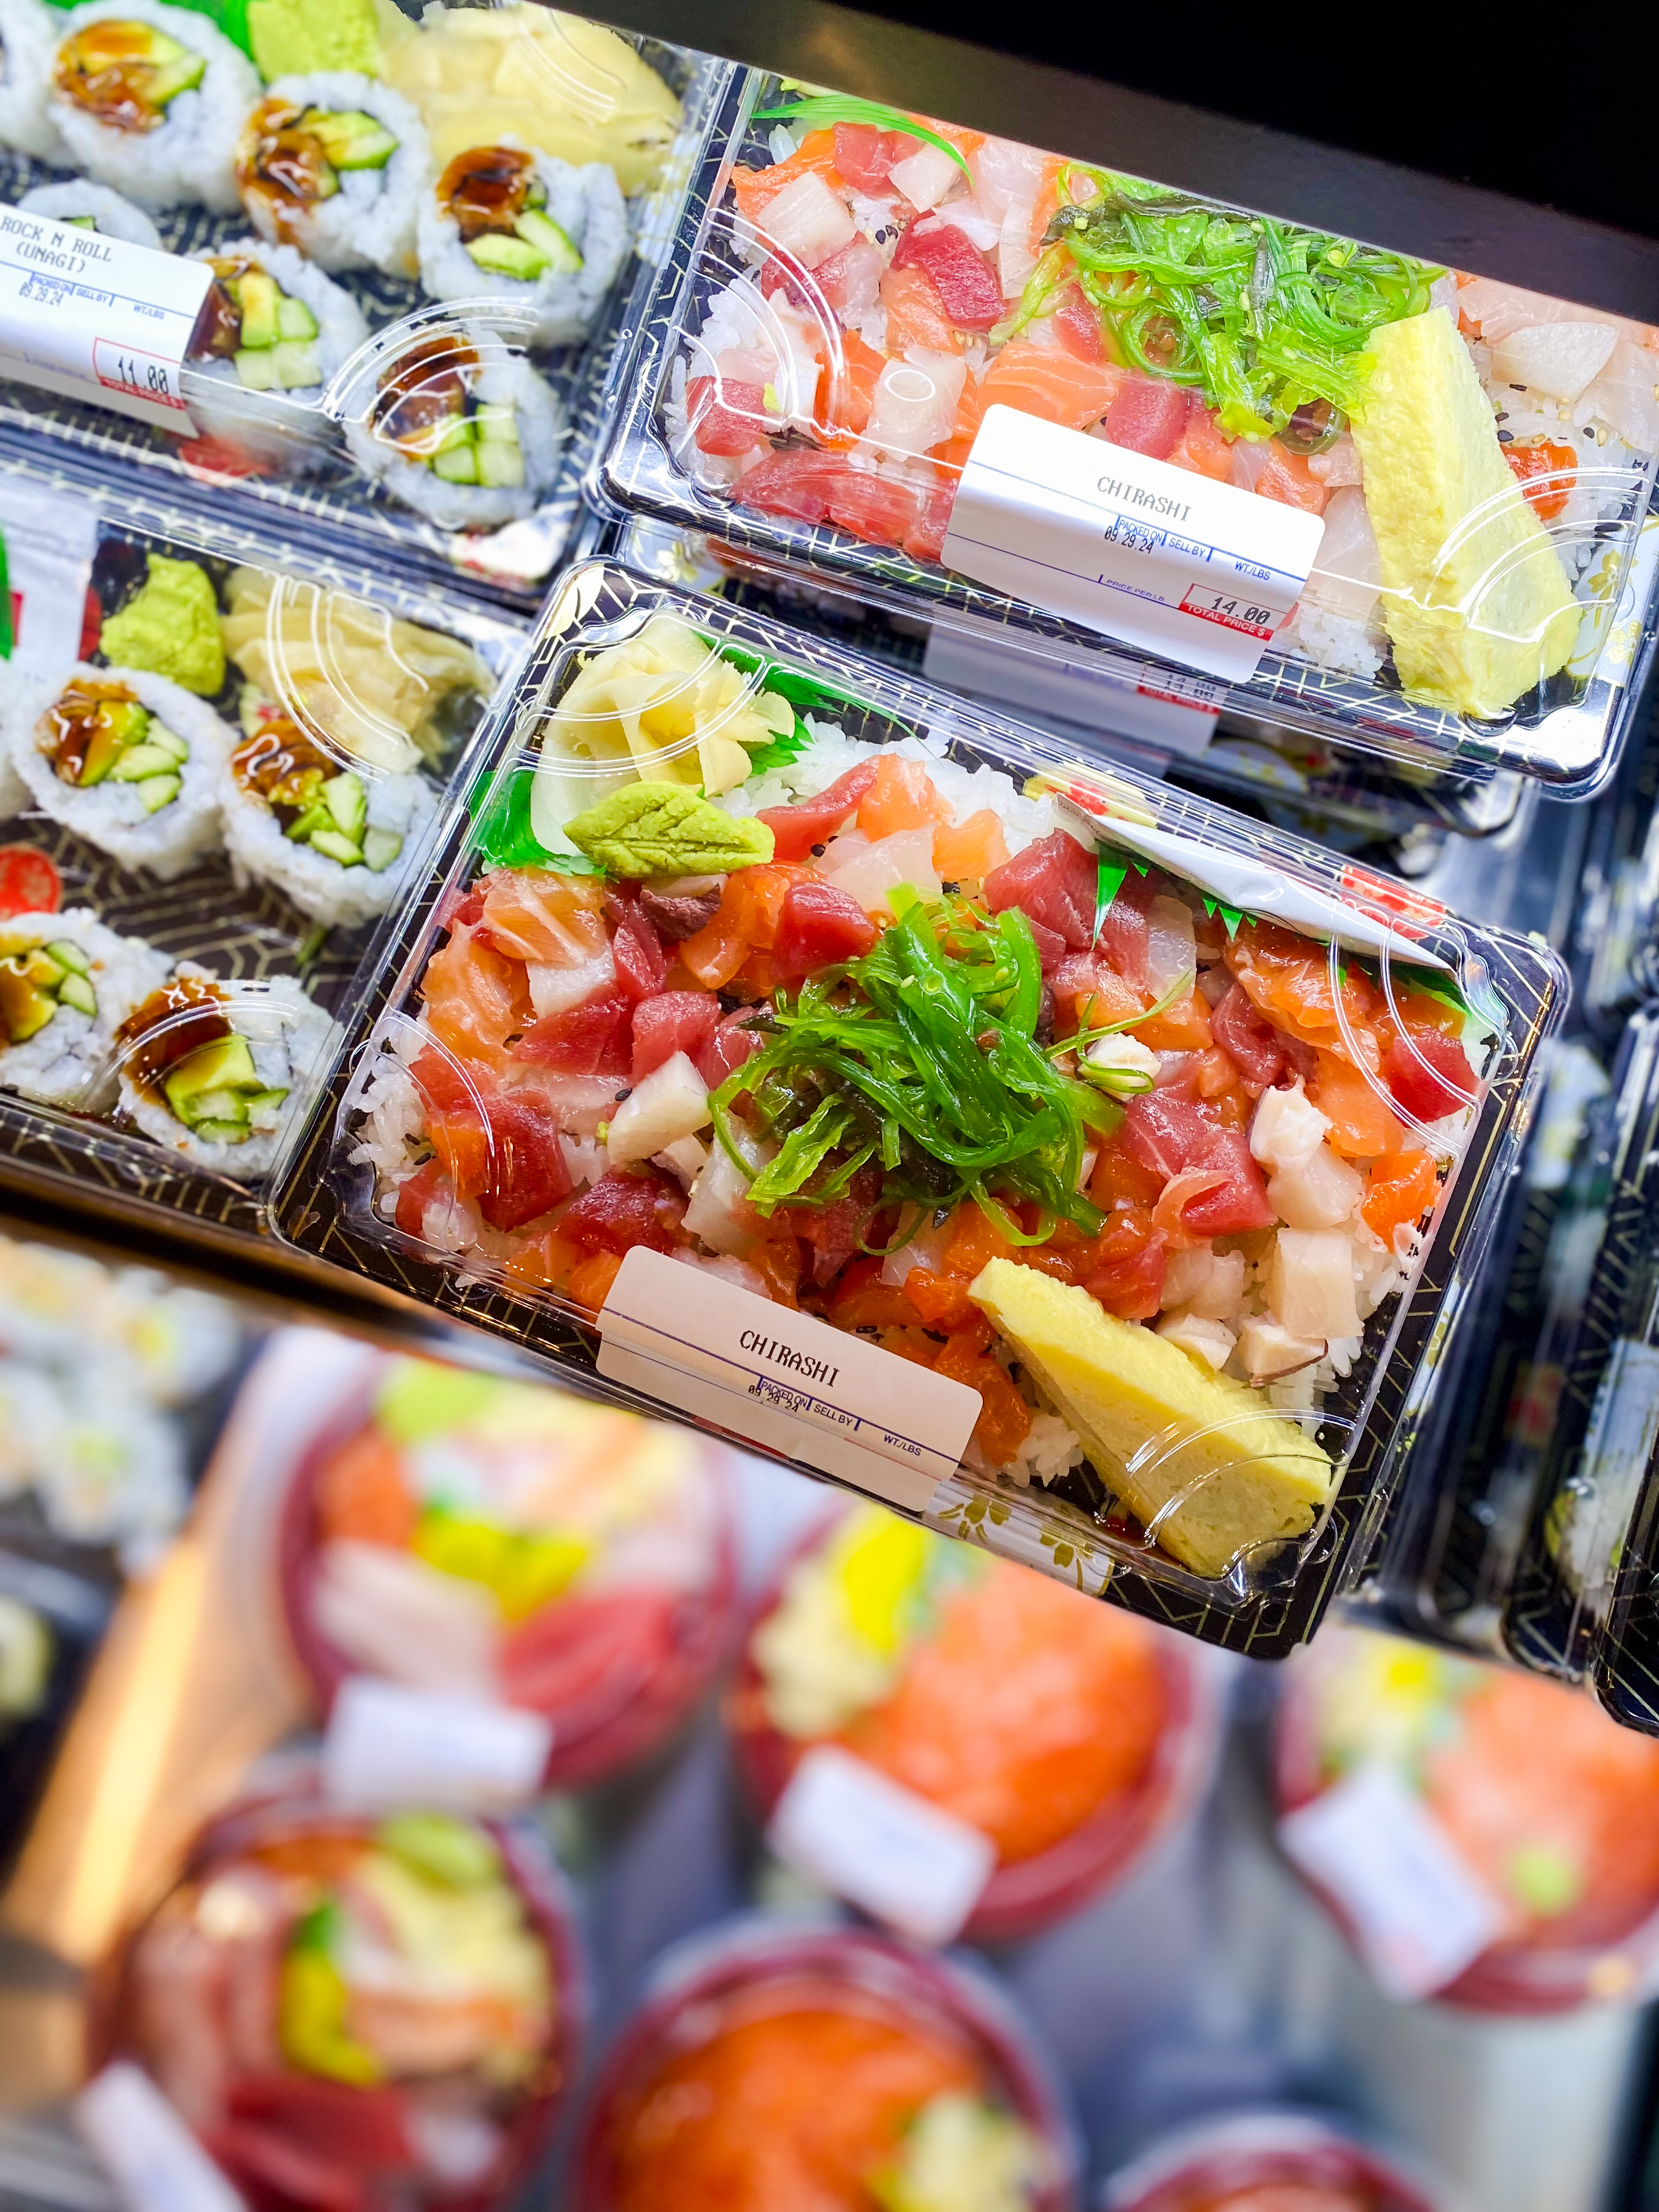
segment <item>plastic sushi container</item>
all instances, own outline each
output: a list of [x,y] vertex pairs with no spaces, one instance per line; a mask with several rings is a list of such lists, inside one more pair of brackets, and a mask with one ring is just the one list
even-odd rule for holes
[[[738,1776],[750,1810],[785,1857],[798,1838],[810,1855],[824,1848],[823,1805],[850,1791],[855,1813],[828,1873],[844,1876],[850,1902],[877,1909],[916,1801],[992,1844],[989,1866],[964,1880],[961,1936],[981,1944],[1022,1942],[1122,1883],[1195,1807],[1212,1778],[1219,1742],[1219,1700],[1201,1651],[1130,1616],[1089,1609],[1078,1595],[870,1507],[836,1510],[793,1551],[756,1606],[726,1709]],[[860,1785],[887,1811],[887,1823],[855,1824]]]
[[726,1652],[736,1595],[731,1507],[723,1453],[683,1431],[541,1388],[411,1359],[365,1356],[289,1480],[279,1520],[276,1562],[289,1637],[319,1704],[329,1708],[347,1678],[362,1673],[416,1690],[504,1704],[544,1717],[551,1734],[543,1785],[563,1789],[600,1784],[661,1750],[689,1718]]
[[1586,1291],[1607,1224],[1609,1135],[1618,1109],[1604,1050],[1582,1034],[1553,1042],[1547,1079],[1519,1170],[1504,1200],[1485,1264],[1449,1313],[1446,1328],[1401,1425],[1396,1498],[1379,1540],[1376,1559],[1344,1607],[1353,1617],[1493,1659],[1505,1656],[1501,1619],[1514,1594],[1558,1413],[1565,1360],[1583,1317]]
[[1252,2212],[1257,2205],[1316,2205],[1321,2212],[1452,2212],[1449,2199],[1434,2182],[1402,2166],[1393,2155],[1313,2114],[1273,2110],[1237,2112],[1182,2128],[1158,2141],[1111,2178],[1099,2200],[1099,2212]]
[[[862,1489],[907,1514],[1212,1640],[1271,1656],[1304,1639],[1381,1522],[1389,1441],[1448,1292],[1475,1261],[1532,1105],[1538,1048],[1561,1018],[1564,971],[1544,947],[1459,920],[1395,880],[1142,778],[782,626],[595,562],[569,572],[549,607],[526,679],[490,719],[490,775],[456,805],[272,1199],[272,1220],[290,1243],[508,1338],[561,1371]],[[795,976],[848,973],[823,1020],[870,1021],[897,947],[936,976],[947,1026],[905,1047],[922,1092],[884,1090],[879,1121],[861,1101],[872,1062],[830,1045],[845,1090],[807,1109],[791,1078],[775,1087],[778,1134],[726,1120],[760,1034],[766,1069],[791,1064]],[[1283,1047],[1234,970],[1291,1020],[1258,965],[1260,947],[1325,1011]],[[994,1068],[1013,1022],[1025,1089],[1058,1118],[1027,1124]],[[1298,1220],[1296,1232],[1267,1195],[1263,1161]],[[557,926],[506,906],[546,896]],[[957,963],[988,960],[966,1001]]]
[[676,2203],[720,2203],[733,2212],[757,2212],[824,2185],[851,2200],[861,2184],[884,2201],[935,2201],[969,2176],[988,2200],[1033,2212],[1071,2212],[1078,2203],[1079,2148],[1055,2080],[1034,2035],[988,1974],[966,1962],[927,1956],[864,1932],[754,1922],[719,1929],[668,1953],[602,2064],[586,2105],[568,2197],[574,2212],[665,2212]]
[[[650,256],[705,137],[729,65],[529,4],[397,9],[280,0],[205,12],[159,0],[90,0],[77,9],[9,0],[0,96],[0,191],[22,334],[12,343],[0,437],[33,442],[41,434],[259,501],[285,528],[322,523],[431,568],[459,568],[502,594],[536,601],[564,554],[580,511],[579,479],[595,441],[598,393],[640,254]],[[85,361],[63,359],[53,303],[88,299],[92,285],[151,303],[138,320],[106,306]]]
[[513,2202],[544,2160],[579,2066],[586,2024],[586,1974],[568,1893],[538,1837],[514,1825],[414,1807],[371,1818],[342,1810],[297,1787],[234,1805],[203,1828],[174,1876],[94,1974],[88,2027],[88,2085],[76,2102],[81,2130],[118,2178],[160,2137],[170,2157],[155,2161],[181,2192],[211,2160],[251,2203],[329,2203],[414,2184],[422,2202],[454,2212],[485,2212]]
[[1656,1115],[1659,1115],[1659,1017],[1646,1008],[1628,1024],[1588,1168],[1594,1260],[1560,1288],[1548,1350],[1550,1395],[1529,1438],[1539,1462],[1533,1509],[1502,1629],[1508,1650],[1524,1664],[1572,1680],[1587,1678],[1605,1705],[1627,1724],[1659,1734],[1653,1691],[1651,1600],[1656,1434],[1659,1434],[1659,1389],[1655,1388],[1653,1192]]
[[1172,669],[1246,715],[1471,777],[1509,767],[1571,792],[1591,790],[1611,771],[1653,632],[1655,532],[1638,545],[1659,447],[1650,327],[1460,272],[864,101],[755,76],[735,82],[625,369],[613,378],[614,430],[591,479],[598,501],[709,533],[754,560],[799,573],[1042,665],[1095,665],[1133,688]]
[[1332,1628],[1284,1671],[1274,1731],[1274,1788],[1280,1844],[1389,1993],[1397,2000],[1434,1998],[1474,2012],[1514,2015],[1559,2013],[1590,2004],[1641,2002],[1659,1979],[1659,1859],[1653,1814],[1659,1797],[1659,1746],[1617,1723],[1580,1688],[1366,1632]]
[[0,1054],[0,1145],[8,1179],[52,1189],[100,1188],[108,1202],[257,1230],[258,1192],[337,1033],[337,1016],[373,933],[440,811],[445,780],[465,757],[485,702],[525,651],[523,622],[479,600],[370,571],[301,533],[249,536],[189,495],[157,497],[141,482],[102,482],[88,456],[0,461],[0,522],[10,576],[10,650],[0,718],[0,961],[6,1043]]

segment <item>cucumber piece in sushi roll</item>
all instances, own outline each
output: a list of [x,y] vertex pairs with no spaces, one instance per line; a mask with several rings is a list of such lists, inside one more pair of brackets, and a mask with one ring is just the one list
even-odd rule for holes
[[120,1109],[143,1133],[177,1154],[205,1167],[250,1180],[269,1171],[290,1117],[305,1103],[338,1026],[294,981],[284,977],[255,984],[224,983],[195,963],[180,963],[165,983],[132,1011],[115,1035]]
[[90,909],[73,908],[50,914],[22,914],[0,921],[0,1088],[45,1103],[94,1111],[115,1091],[111,1053],[115,1030],[141,1000],[161,986],[168,969],[164,957],[142,939],[123,938],[103,925]]
[[346,423],[347,443],[357,465],[395,496],[446,529],[490,528],[531,514],[554,480],[564,429],[563,411],[553,392],[526,361],[479,325],[459,323],[411,342],[407,332],[388,332],[385,354],[365,363],[366,402]]
[[155,0],[94,0],[70,13],[54,49],[51,114],[74,166],[94,181],[112,186],[151,212],[193,203],[228,214],[236,210],[235,148],[240,122],[258,95],[258,78],[249,60],[204,15]]
[[161,250],[163,241],[153,221],[118,191],[86,179],[73,179],[33,188],[17,203],[20,210],[46,216],[154,250]]
[[202,253],[216,274],[190,342],[188,397],[191,415],[200,433],[240,447],[274,467],[301,471],[323,465],[337,447],[334,425],[318,404],[331,378],[368,338],[368,323],[352,296],[291,247],[246,238]]
[[246,119],[239,142],[237,174],[242,204],[262,238],[299,248],[320,269],[332,271],[370,268],[407,277],[414,275],[416,208],[428,167],[427,141],[418,115],[409,102],[371,77],[348,72],[327,72],[277,79]]
[[4,708],[8,759],[40,811],[131,869],[144,869],[164,880],[174,878],[220,842],[220,789],[234,735],[207,704],[162,676],[139,670],[76,665],[62,677],[18,685]]
[[239,878],[269,883],[306,915],[327,925],[362,923],[386,911],[437,804],[432,787],[419,775],[371,775],[345,766],[274,703],[244,694],[245,736],[233,752],[221,785],[225,842]]
[[64,161],[64,149],[50,106],[54,45],[61,27],[61,17],[39,0],[0,0],[0,145],[54,164]]
[[498,298],[534,317],[529,343],[548,346],[576,343],[586,336],[619,270],[628,243],[628,219],[615,173],[599,162],[575,167],[547,154],[508,143],[477,147],[457,155],[421,196],[418,234],[421,282],[428,295],[438,300]]

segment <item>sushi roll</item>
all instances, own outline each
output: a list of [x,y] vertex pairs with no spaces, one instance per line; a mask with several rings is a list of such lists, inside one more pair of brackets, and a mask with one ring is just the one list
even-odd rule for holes
[[351,454],[364,473],[441,527],[456,530],[495,526],[530,514],[554,480],[564,427],[563,410],[551,389],[521,356],[479,325],[459,322],[411,339],[407,329],[364,365],[366,404],[349,410],[345,428]]
[[148,216],[119,193],[106,186],[79,179],[70,179],[32,189],[17,204],[21,211],[43,215],[153,250],[163,249],[160,233]]
[[386,910],[410,856],[436,807],[434,790],[418,774],[363,775],[324,749],[292,717],[267,702],[245,693],[244,722],[247,733],[232,753],[221,787],[226,846],[239,878],[268,883],[283,893],[299,910],[327,925],[362,923]]
[[476,147],[457,155],[421,196],[418,229],[420,273],[423,290],[438,300],[497,299],[533,318],[527,342],[547,346],[577,343],[586,336],[616,276],[628,245],[628,220],[614,171],[597,161],[577,168],[544,152],[503,143]]
[[243,205],[256,229],[268,242],[298,247],[319,269],[334,271],[369,268],[406,277],[415,274],[415,210],[429,161],[424,130],[412,105],[369,76],[340,71],[279,78],[246,120],[237,150],[237,181]]
[[4,709],[7,757],[40,810],[127,866],[172,880],[219,843],[219,793],[234,735],[209,706],[161,675],[131,668],[96,668],[82,663],[62,677],[17,686]]
[[332,449],[333,427],[317,404],[332,378],[368,338],[368,325],[356,301],[292,247],[245,238],[201,253],[214,271],[214,280],[191,337],[188,358],[194,370],[188,392],[192,417],[202,434],[229,441],[279,466],[321,459]]
[[54,48],[50,113],[74,166],[94,181],[113,186],[151,212],[195,203],[226,214],[236,211],[235,149],[240,122],[259,95],[258,76],[248,59],[202,13],[149,0],[93,0],[70,14]]
[[253,984],[224,983],[195,963],[182,962],[163,985],[133,1010],[115,1034],[120,1110],[145,1134],[188,1161],[247,1181],[269,1171],[289,1121],[307,1099],[325,1053],[337,1036],[337,1024],[290,978]]
[[116,1028],[142,1000],[161,986],[167,970],[165,957],[141,939],[123,938],[104,926],[88,908],[71,908],[61,912],[18,915],[0,921],[0,1088],[44,1103],[93,1111],[114,1091],[109,1055]]
[[37,0],[0,0],[0,145],[54,164],[64,160],[63,144],[49,106],[53,45],[60,25],[54,11]]

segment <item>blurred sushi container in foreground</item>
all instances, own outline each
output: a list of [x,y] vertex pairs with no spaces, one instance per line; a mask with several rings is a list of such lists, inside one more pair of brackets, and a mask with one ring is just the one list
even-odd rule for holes
[[1382,1987],[1398,1999],[1437,1996],[1475,2011],[1515,2014],[1559,2012],[1591,2002],[1638,2001],[1659,1976],[1659,1744],[1618,1726],[1582,1691],[1364,1632],[1331,1627],[1286,1668],[1274,1731],[1274,1785],[1280,1845],[1345,1929]]
[[[540,8],[379,9],[365,0],[322,10],[277,4],[218,11],[143,3],[70,24],[28,0],[13,11],[0,134],[0,192],[33,246],[79,275],[84,230],[100,234],[92,269],[146,302],[145,319],[106,335],[143,348],[147,383],[60,375],[34,391],[21,341],[5,411],[14,436],[54,439],[264,503],[268,516],[301,512],[402,554],[468,568],[504,590],[528,593],[556,565],[580,507],[575,477],[595,428],[593,402],[638,243],[675,213],[688,159],[731,65]],[[38,287],[19,310],[38,319],[57,296]]]
[[909,1951],[867,1933],[738,1924],[671,1953],[603,2065],[586,2111],[569,2199],[570,2212],[779,2212],[809,2203],[820,2212],[862,2212],[873,2203],[891,2212],[1069,2212],[1077,2203],[1077,2149],[1053,2075],[1030,2029],[983,1972]]
[[830,574],[860,598],[1068,663],[1102,657],[1218,684],[1242,712],[1465,775],[1509,767],[1582,793],[1612,770],[1654,597],[1651,535],[1638,553],[1659,436],[1649,326],[1211,201],[980,133],[764,77],[732,87],[722,137],[699,169],[632,355],[611,377],[617,419],[591,484],[601,503],[718,534],[768,564]]
[[1283,2111],[1240,2112],[1182,2129],[1153,2146],[1109,2182],[1100,2200],[1099,2212],[1449,2212],[1449,2200],[1425,2178],[1409,2173],[1376,2148],[1314,2117]]
[[1137,1617],[1098,1606],[1030,1569],[938,1536],[871,1505],[836,1510],[796,1549],[761,1601],[727,1705],[736,1759],[745,1796],[775,1850],[793,1867],[916,1940],[1011,1942],[1030,1936],[1124,1880],[1194,1805],[1211,1778],[1219,1732],[1211,1655]]
[[[341,1810],[303,1792],[234,1805],[200,1833],[163,1897],[130,1928],[94,1980],[88,2039],[93,2079],[76,2103],[79,2124],[117,2182],[143,2204],[246,2205],[252,2212],[328,2211],[397,2202],[471,2212],[506,2203],[538,2166],[579,2063],[586,2003],[582,1966],[563,1887],[536,1841],[516,1829],[443,1812],[405,1809],[373,1818]],[[234,2184],[237,2199],[213,2189],[221,2174]]]
[[1659,695],[1651,684],[1615,781],[1595,805],[1581,883],[1571,955],[1577,997],[1589,1023],[1599,1030],[1613,1030],[1635,1004],[1659,994],[1659,823],[1656,823],[1656,802],[1659,800]]
[[193,1459],[217,1413],[209,1399],[241,1353],[242,1329],[228,1304],[142,1268],[117,1269],[49,1246],[0,1237],[0,1540],[105,1582],[152,1568],[188,1509]]
[[1607,1133],[1616,1106],[1601,1046],[1581,1036],[1552,1043],[1547,1085],[1520,1171],[1504,1200],[1486,1262],[1457,1303],[1417,1410],[1405,1425],[1399,1500],[1391,1509],[1377,1562],[1344,1609],[1374,1626],[1395,1625],[1483,1656],[1503,1657],[1502,1612],[1513,1595],[1530,1519],[1562,1393],[1564,1357],[1583,1319],[1585,1295],[1607,1226]]
[[[334,1709],[334,1727],[374,1739],[388,1712],[422,1697],[479,1701],[539,1720],[546,1747],[541,1779],[562,1789],[598,1784],[660,1749],[690,1714],[728,1647],[735,1599],[731,1495],[721,1448],[690,1432],[555,1390],[430,1362],[364,1354],[343,1375],[337,1404],[295,1467],[283,1509],[279,1553],[283,1603],[294,1645],[319,1702]],[[340,1712],[342,1685],[361,1719]]]

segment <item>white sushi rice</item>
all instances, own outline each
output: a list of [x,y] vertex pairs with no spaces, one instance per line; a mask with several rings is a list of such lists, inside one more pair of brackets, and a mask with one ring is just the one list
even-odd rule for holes
[[63,144],[49,105],[53,52],[63,19],[40,0],[0,0],[0,144],[56,165],[64,159]]
[[[267,97],[330,112],[370,113],[399,143],[381,167],[337,171],[339,191],[305,211],[287,210],[286,219],[296,240],[315,268],[329,272],[374,268],[400,277],[416,275],[416,211],[431,162],[427,137],[418,112],[402,95],[370,77],[352,72],[338,71],[277,78],[267,88]],[[243,204],[256,229],[273,245],[281,243],[267,201],[257,191],[243,191]]]
[[115,129],[52,90],[50,114],[74,166],[94,181],[112,186],[151,212],[193,203],[225,214],[239,207],[234,170],[235,147],[242,120],[259,94],[259,78],[251,61],[202,14],[154,0],[92,0],[64,19],[53,51],[89,24],[107,21],[145,22],[204,58],[208,66],[200,84],[170,100],[157,128],[148,132]]
[[[186,1128],[164,1101],[137,1087],[125,1067],[118,1075],[120,1109],[144,1135],[194,1164],[247,1182],[265,1176],[274,1164],[286,1132],[310,1100],[323,1067],[340,1036],[339,1024],[291,978],[275,978],[261,983],[222,982],[219,988],[228,994],[223,1011],[234,1030],[248,1043],[256,1072],[267,1090],[286,1090],[288,1096],[242,1144],[216,1143]],[[185,961],[173,972],[181,976],[210,980],[210,971]]]
[[545,347],[578,343],[586,335],[622,264],[629,238],[625,205],[614,171],[597,161],[577,167],[534,149],[519,148],[532,155],[535,174],[546,192],[545,215],[562,229],[582,258],[582,268],[568,274],[550,270],[532,283],[479,266],[462,242],[456,217],[439,204],[434,179],[420,193],[417,231],[420,281],[431,298],[445,301],[496,300],[533,318],[526,342]]
[[17,203],[21,211],[48,216],[66,222],[90,217],[97,233],[154,250],[162,250],[161,236],[152,221],[120,193],[103,185],[79,179],[34,187]]
[[393,495],[444,529],[459,530],[489,528],[531,514],[555,480],[566,428],[563,407],[550,386],[525,358],[482,326],[468,322],[456,325],[459,333],[481,356],[472,389],[477,403],[514,405],[526,477],[524,486],[499,488],[452,483],[437,476],[425,462],[409,458],[369,427],[377,375],[410,343],[407,329],[388,331],[386,349],[365,356],[359,398],[344,423],[349,448],[359,469]]
[[[220,791],[234,735],[210,706],[166,678],[148,672],[78,665],[52,678],[18,684],[0,708],[6,757],[40,811],[131,869],[147,871],[162,880],[173,880],[220,843]],[[137,785],[107,780],[85,789],[60,779],[40,741],[38,723],[69,684],[76,679],[124,684],[162,726],[189,746],[177,797],[154,813],[147,813]]]
[[61,1004],[46,1026],[22,1043],[0,1048],[0,1087],[44,1103],[94,1112],[114,1091],[111,1054],[114,1030],[139,1002],[161,987],[168,969],[164,956],[140,939],[125,939],[104,926],[90,909],[73,908],[54,914],[23,914],[0,921],[0,960],[61,939],[76,945],[87,959],[98,1012],[94,1018]]
[[264,882],[283,893],[300,911],[328,926],[354,926],[371,920],[387,910],[436,807],[436,794],[421,775],[375,775],[357,767],[367,799],[367,828],[390,831],[403,837],[403,848],[387,868],[376,872],[362,864],[349,867],[287,836],[276,816],[258,793],[246,790],[228,766],[220,784],[225,844],[239,882]]
[[252,391],[240,382],[233,362],[222,356],[191,360],[186,368],[186,395],[197,428],[203,435],[224,439],[281,468],[302,470],[325,465],[333,453],[334,425],[320,404],[327,386],[369,337],[368,325],[355,298],[292,247],[246,237],[202,251],[193,258],[205,261],[245,259],[266,271],[283,292],[307,307],[318,323],[317,349],[321,380],[314,386],[270,392]]
[[1054,799],[1024,796],[1003,771],[985,765],[970,770],[946,757],[945,738],[931,733],[877,747],[848,736],[838,726],[806,714],[802,718],[813,742],[794,760],[751,778],[714,802],[730,814],[747,817],[770,808],[817,796],[851,768],[886,755],[923,763],[937,792],[952,808],[954,823],[960,825],[981,810],[990,809],[1002,824],[1010,857],[1066,824]]

